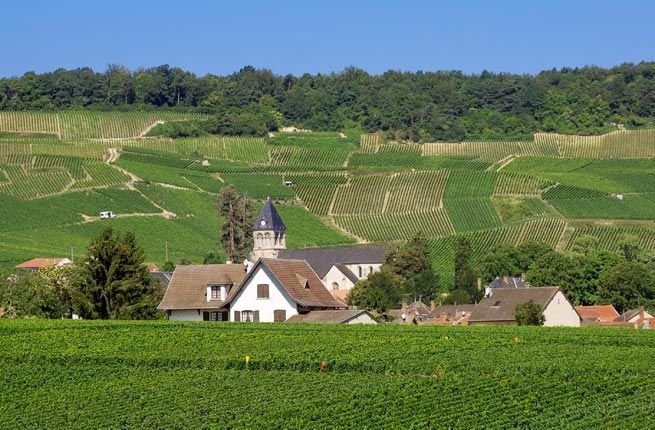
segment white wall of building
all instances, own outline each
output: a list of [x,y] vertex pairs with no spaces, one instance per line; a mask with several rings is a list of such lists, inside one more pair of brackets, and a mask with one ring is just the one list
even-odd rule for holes
[[[234,315],[235,311],[259,311],[259,322],[274,322],[274,310],[285,310],[287,319],[297,314],[297,305],[264,266],[260,265],[232,302],[230,308],[230,313],[229,320],[234,322]],[[257,299],[257,284],[269,284],[269,299]]]
[[580,327],[580,318],[574,308],[566,298],[562,292],[558,291],[543,312],[545,319],[544,326],[563,326]]
[[[359,264],[346,264],[346,266],[350,270],[360,279],[366,279],[370,273],[379,272],[382,264],[380,263],[363,263]],[[362,275],[360,277],[360,267]]]
[[195,309],[191,310],[170,310],[169,320],[180,321],[202,321],[203,319],[202,311],[198,312],[198,310]]
[[[348,290],[352,289],[354,285],[352,281],[343,274],[337,267],[333,265],[322,280],[324,285],[328,291],[337,290]],[[335,288],[336,285],[339,288]]]

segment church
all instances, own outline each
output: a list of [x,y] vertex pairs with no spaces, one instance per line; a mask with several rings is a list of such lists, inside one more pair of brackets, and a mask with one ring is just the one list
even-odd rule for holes
[[357,281],[365,279],[371,274],[379,271],[383,263],[387,249],[386,245],[353,246],[349,247],[327,247],[286,250],[286,226],[271,200],[267,199],[253,226],[253,251],[250,259],[255,262],[261,258],[274,258],[298,260],[306,261],[332,295],[343,303],[348,293],[354,286]]
[[177,320],[255,322],[276,322],[295,321],[334,323],[376,323],[367,311],[349,310],[345,302],[345,297],[355,282],[379,270],[384,258],[385,247],[320,248],[300,250],[286,250],[286,226],[270,198],[265,203],[253,226],[253,249],[250,261],[246,260],[243,264],[223,264],[178,266],[173,274],[163,299],[158,308],[164,310],[168,319]]

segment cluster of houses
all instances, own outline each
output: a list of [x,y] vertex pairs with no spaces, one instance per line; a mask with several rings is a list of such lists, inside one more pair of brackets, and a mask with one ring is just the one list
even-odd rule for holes
[[[360,323],[375,325],[376,321],[367,310],[352,309],[346,303],[346,297],[357,282],[380,270],[387,250],[383,245],[286,250],[286,226],[271,200],[267,199],[253,227],[253,251],[249,260],[239,264],[179,265],[173,273],[160,272],[154,265],[148,269],[168,286],[159,307],[170,320],[253,322]],[[429,306],[419,302],[403,305],[401,309],[391,311],[396,323],[407,324],[464,325],[489,324],[516,324],[514,312],[517,305],[530,302],[540,305],[546,326],[577,326],[593,324],[611,326],[649,327],[654,317],[642,308],[629,311],[620,316],[612,306],[573,306],[558,287],[529,288],[522,277],[516,278],[497,278],[485,288],[485,298],[476,304]],[[33,259],[16,267],[24,270],[35,271],[46,266],[59,266],[70,264],[69,259]]]

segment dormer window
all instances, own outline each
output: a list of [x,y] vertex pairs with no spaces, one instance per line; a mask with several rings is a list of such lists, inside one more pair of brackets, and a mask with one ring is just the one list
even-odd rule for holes
[[217,300],[224,301],[225,299],[226,291],[226,287],[221,285],[222,286],[211,286],[210,289],[210,300]]

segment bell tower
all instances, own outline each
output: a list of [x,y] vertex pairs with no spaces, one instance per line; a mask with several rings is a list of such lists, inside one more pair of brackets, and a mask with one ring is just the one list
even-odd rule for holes
[[253,226],[253,251],[251,255],[251,260],[256,261],[260,258],[277,258],[279,250],[286,249],[286,227],[275,207],[272,201],[268,198],[263,207]]

